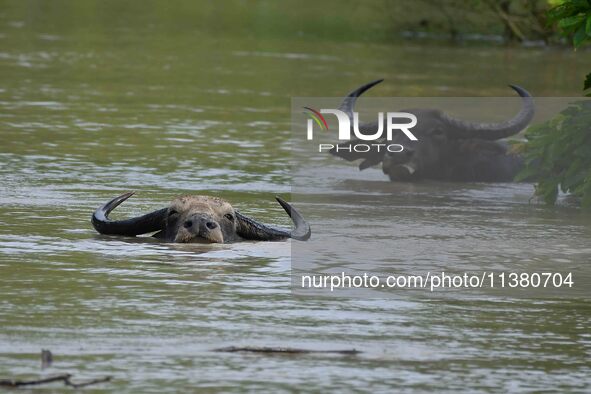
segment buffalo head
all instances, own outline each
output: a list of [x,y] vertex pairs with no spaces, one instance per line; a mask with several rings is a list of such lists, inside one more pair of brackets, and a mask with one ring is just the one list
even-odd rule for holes
[[115,221],[108,218],[110,212],[135,193],[129,192],[113,199],[97,209],[92,216],[92,224],[100,234],[132,236],[155,232],[154,236],[168,242],[187,243],[228,243],[243,240],[273,241],[290,238],[301,240],[307,240],[311,234],[310,227],[297,210],[277,196],[277,200],[291,218],[296,228],[292,231],[271,227],[258,222],[238,212],[226,201],[219,198],[207,196],[185,196],[174,199],[167,208],[163,208],[139,217],[123,220]]
[[[498,140],[517,134],[529,124],[534,114],[534,106],[532,96],[524,89],[515,85],[510,85],[522,99],[523,107],[513,119],[498,123],[474,123],[453,118],[439,110],[431,109],[411,109],[401,111],[416,115],[418,121],[412,132],[418,140],[413,142],[401,133],[394,134],[392,141],[381,139],[375,143],[397,144],[403,147],[402,152],[389,152],[385,149],[362,152],[348,151],[347,148],[364,141],[354,140],[343,143],[332,149],[331,153],[350,161],[363,159],[359,166],[360,170],[382,163],[382,170],[393,181],[411,181],[423,179],[467,181],[511,181],[520,168],[522,161],[520,157],[510,152],[505,145]],[[364,92],[382,80],[378,80],[365,85],[350,93],[344,100],[340,108],[353,122],[353,111],[356,100]],[[367,134],[371,134],[380,126],[376,122],[360,125],[359,129]]]

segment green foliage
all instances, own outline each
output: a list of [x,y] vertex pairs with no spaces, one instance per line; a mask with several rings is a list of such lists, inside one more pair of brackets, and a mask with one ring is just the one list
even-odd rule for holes
[[[548,10],[548,23],[552,24],[557,23],[563,34],[572,37],[572,42],[575,49],[586,43],[591,43],[591,0],[564,0],[562,3]],[[586,91],[591,88],[591,72],[586,77],[583,90]],[[586,95],[591,97],[591,92]]]
[[[587,74],[584,82],[584,86],[583,90],[587,91],[585,90],[591,89],[591,73]],[[587,96],[591,96],[591,93],[588,93]]]
[[559,27],[564,34],[572,37],[573,45],[576,48],[587,42],[591,42],[591,2],[588,0],[565,0],[564,2],[550,9],[547,14],[548,18],[548,23],[552,24],[557,23]]
[[531,127],[525,134],[529,141],[524,149],[526,165],[516,179],[523,180],[531,178],[537,179],[536,194],[542,197],[547,204],[554,204],[558,195],[559,188],[563,193],[570,193],[580,199],[583,207],[591,209],[591,100],[576,102],[572,104],[553,119],[542,124]]
[[[526,167],[517,175],[518,180],[533,178],[538,179],[536,194],[542,197],[547,204],[555,204],[559,190],[565,193],[570,193],[581,200],[581,205],[585,208],[591,208],[591,101],[581,101],[572,104],[552,120],[530,128],[526,134],[529,141],[525,149]],[[591,0],[565,0],[548,10],[548,23],[557,24],[563,34],[572,37],[572,42],[575,49],[586,43],[591,43]],[[584,91],[591,89],[591,72],[584,80]]]

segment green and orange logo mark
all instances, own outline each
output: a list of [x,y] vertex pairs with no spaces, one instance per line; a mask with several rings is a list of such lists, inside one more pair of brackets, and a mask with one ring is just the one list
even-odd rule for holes
[[321,130],[328,130],[328,125],[325,119],[322,114],[318,111],[312,108],[308,107],[302,107],[308,111],[309,112],[303,112],[303,113],[311,118],[319,126]]

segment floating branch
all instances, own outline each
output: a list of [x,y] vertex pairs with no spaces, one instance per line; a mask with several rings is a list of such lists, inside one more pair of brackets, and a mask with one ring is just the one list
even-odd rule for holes
[[223,352],[241,352],[264,353],[271,353],[294,354],[308,354],[312,353],[331,354],[356,355],[362,352],[355,349],[335,350],[316,350],[295,348],[281,347],[254,347],[248,346],[244,347],[230,346],[226,347],[214,349],[214,351]]
[[58,381],[63,381],[66,386],[69,386],[74,388],[78,388],[96,384],[110,381],[112,378],[111,376],[75,383],[71,379],[71,374],[59,374],[61,375],[56,375],[45,378],[33,380],[24,380],[4,379],[0,379],[0,387],[17,387],[35,385],[39,385],[51,383]]
[[75,383],[68,379],[68,380],[64,382],[67,386],[70,386],[74,388],[78,388],[92,385],[107,382],[111,380],[112,378],[111,376],[107,376],[105,377],[100,378],[79,382],[80,383]]

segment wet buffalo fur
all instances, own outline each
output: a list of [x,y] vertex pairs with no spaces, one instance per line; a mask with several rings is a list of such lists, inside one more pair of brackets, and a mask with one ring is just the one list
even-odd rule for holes
[[[418,137],[422,144],[422,149],[417,151],[412,148],[407,148],[413,153],[392,153],[376,152],[360,153],[350,152],[340,153],[330,152],[349,161],[362,160],[359,166],[361,170],[377,165],[382,164],[382,171],[393,181],[435,180],[457,182],[512,182],[516,174],[523,168],[524,163],[522,155],[512,149],[506,141],[491,141],[475,139],[465,139],[445,140],[442,136],[430,139]],[[412,163],[414,172],[410,174],[406,166]],[[339,145],[346,146],[359,142],[355,140]]]
[[197,196],[184,196],[174,199],[168,209],[167,216],[163,229],[154,235],[157,238],[179,243],[200,242],[221,243],[238,241],[236,215],[232,206],[225,200],[215,197],[195,195]]

